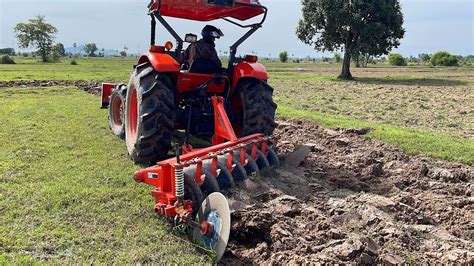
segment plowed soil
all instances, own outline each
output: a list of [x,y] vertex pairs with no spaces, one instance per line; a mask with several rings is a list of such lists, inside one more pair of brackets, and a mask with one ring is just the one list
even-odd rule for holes
[[84,81],[54,80],[31,80],[29,81],[0,81],[0,88],[5,87],[40,87],[63,86],[75,86],[84,91],[96,95],[101,95],[101,82],[97,81]]
[[429,158],[411,157],[394,147],[375,140],[368,140],[363,136],[369,129],[335,130],[324,129],[311,122],[299,120],[281,122],[276,132],[279,142],[279,154],[283,156],[283,166],[266,172],[263,177],[254,176],[228,194],[232,210],[232,227],[229,246],[223,264],[289,264],[312,263],[359,263],[363,264],[378,263],[390,264],[413,263],[462,263],[472,265],[474,261],[474,187],[472,183],[474,172],[473,167],[457,163],[451,163]]

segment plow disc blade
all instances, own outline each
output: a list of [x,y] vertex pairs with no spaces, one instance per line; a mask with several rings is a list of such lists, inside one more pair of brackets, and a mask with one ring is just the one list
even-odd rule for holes
[[[229,170],[225,167],[225,165],[219,162],[217,164],[217,168],[219,172],[217,176],[215,176],[219,185],[220,189],[223,190],[229,189],[235,186],[235,182],[233,177]],[[209,160],[210,161],[205,161],[203,167],[204,171],[211,172],[211,161]]]
[[261,171],[262,170],[263,170],[270,167],[270,163],[269,162],[263,153],[259,150],[257,150],[257,155],[258,157],[256,161],[257,165]]
[[268,153],[267,157],[266,157],[268,161],[272,168],[273,167],[278,167],[280,166],[280,162],[277,153],[271,148],[267,148],[268,152]]
[[220,193],[211,193],[202,203],[197,215],[196,220],[199,224],[206,222],[210,224],[213,227],[212,234],[204,234],[200,229],[196,228],[194,229],[193,234],[194,240],[198,243],[212,250],[216,253],[216,262],[218,262],[222,257],[226,249],[229,238],[231,223],[230,212],[229,205],[226,198]]
[[[258,176],[260,173],[259,169],[256,162],[255,161],[250,155],[246,154],[245,157],[248,161],[247,165],[244,168],[247,174],[247,176],[252,176],[250,175],[254,174]],[[239,158],[240,156],[240,151],[235,153],[236,154],[236,158]]]
[[[241,163],[239,162],[238,158],[234,157],[232,161],[232,166],[233,164],[234,168],[231,172],[231,174],[234,180],[234,182],[238,182],[243,181],[246,179],[247,179],[247,174],[245,169]],[[227,156],[219,156],[219,163],[222,165],[226,165],[228,160]]]

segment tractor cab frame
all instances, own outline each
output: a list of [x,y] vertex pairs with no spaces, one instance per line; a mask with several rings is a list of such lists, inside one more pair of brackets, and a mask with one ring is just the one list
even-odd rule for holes
[[[249,30],[230,47],[228,67],[228,75],[232,77],[234,65],[239,62],[246,60],[251,62],[256,61],[256,57],[250,56],[243,58],[236,58],[237,51],[238,47],[257,31],[261,28],[267,17],[268,10],[265,6],[255,3],[250,0],[244,1],[224,0],[218,1],[212,0],[196,1],[202,12],[189,12],[186,5],[178,4],[172,1],[160,0],[155,0],[150,3],[149,8],[149,14],[151,18],[151,38],[150,45],[153,46],[156,44],[156,20],[158,20],[161,24],[175,39],[176,43],[175,56],[179,56],[182,52],[184,41],[168,22],[162,16],[174,17],[199,21],[208,21],[221,19],[226,21],[241,28],[249,28]],[[245,25],[231,19],[247,20],[263,14],[262,18],[259,22]]]

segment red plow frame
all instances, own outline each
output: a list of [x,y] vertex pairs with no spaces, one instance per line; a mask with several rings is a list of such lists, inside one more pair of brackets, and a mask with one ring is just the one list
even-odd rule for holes
[[272,147],[275,143],[272,138],[263,134],[256,134],[238,139],[235,134],[224,107],[224,102],[223,97],[213,96],[212,100],[214,108],[215,120],[215,134],[212,140],[212,146],[201,149],[195,149],[190,146],[182,146],[182,156],[177,148],[177,157],[160,162],[154,166],[140,170],[135,173],[135,178],[136,182],[143,183],[156,187],[152,193],[156,201],[155,210],[158,214],[170,218],[176,218],[178,215],[184,222],[189,218],[197,206],[193,206],[192,202],[182,200],[184,195],[183,171],[185,168],[195,166],[194,177],[196,184],[201,185],[206,177],[203,173],[203,166],[205,162],[210,163],[210,171],[214,176],[218,176],[221,170],[218,166],[219,156],[225,156],[225,168],[231,173],[236,166],[233,159],[237,159],[242,166],[246,166],[250,162],[247,156],[256,161],[262,156],[266,157],[274,153]]

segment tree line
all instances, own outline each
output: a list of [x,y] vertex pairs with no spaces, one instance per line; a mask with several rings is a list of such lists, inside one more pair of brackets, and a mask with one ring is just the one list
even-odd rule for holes
[[[54,43],[58,32],[57,28],[51,24],[47,23],[44,16],[39,15],[25,23],[18,23],[14,28],[14,32],[17,39],[19,48],[23,49],[30,48],[36,49],[36,51],[32,54],[40,56],[43,62],[57,62],[62,57],[69,55],[74,55],[71,53],[67,54],[63,43]],[[95,43],[88,43],[83,46],[81,50],[87,56],[91,57],[104,56],[104,48],[100,51]],[[15,55],[15,52],[13,48],[6,48],[4,49],[0,49],[0,54],[11,55]],[[124,57],[127,56],[128,47],[125,47],[119,54]],[[74,43],[73,47],[76,48],[78,44]]]
[[[474,55],[463,56],[457,55],[453,55],[446,51],[439,51],[432,54],[426,53],[422,53],[417,56],[413,56],[405,57],[398,53],[390,53],[388,57],[382,56],[378,57],[366,56],[351,59],[353,64],[356,68],[364,68],[368,66],[368,64],[374,64],[387,62],[393,66],[423,65],[440,66],[469,66],[474,64]],[[290,60],[294,63],[307,62],[313,61],[314,62],[318,61],[330,63],[342,63],[342,55],[338,52],[334,52],[332,57],[323,57],[319,59],[311,58],[309,56],[305,58],[290,58],[289,56],[287,51],[282,51],[279,55],[279,61],[283,63],[289,62]]]

